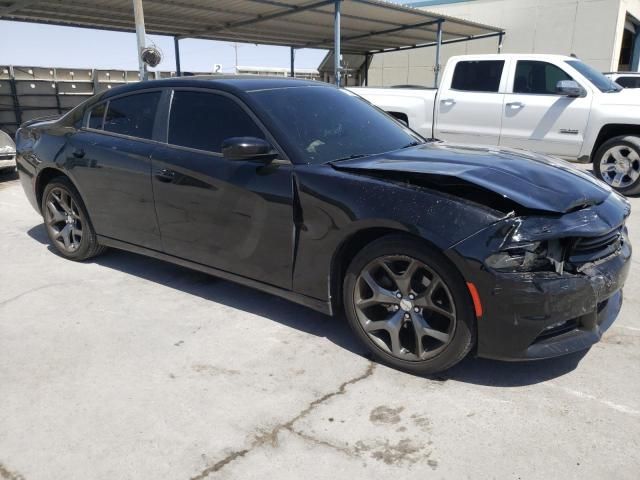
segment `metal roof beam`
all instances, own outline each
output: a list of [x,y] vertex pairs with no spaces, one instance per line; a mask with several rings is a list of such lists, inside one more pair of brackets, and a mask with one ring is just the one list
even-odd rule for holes
[[[375,36],[389,34],[407,30],[420,28],[439,23],[440,19],[424,22],[416,24],[399,26],[394,28],[377,31],[368,32],[368,33],[350,36],[342,37],[342,40],[346,42],[359,39],[370,38]],[[318,43],[309,42],[306,46],[306,48],[317,48],[330,43],[332,39],[325,39]]]
[[[387,52],[408,50],[436,46],[438,42],[429,42],[431,43],[420,44],[408,46],[396,47],[389,48],[383,49],[371,50],[364,53],[368,54],[372,54],[383,53]],[[497,37],[505,34],[504,30],[503,32],[498,32],[465,37],[442,41],[441,45],[457,43],[463,42],[483,39],[488,38]]]
[[8,6],[0,8],[0,17],[14,12],[15,11],[33,4],[38,2],[40,0],[17,0]]
[[204,35],[224,30],[231,30],[235,28],[247,26],[270,20],[281,18],[301,12],[314,9],[329,4],[333,3],[334,0],[321,0],[310,4],[301,6],[291,5],[289,9],[277,11],[270,14],[265,14],[257,15],[249,19],[233,22],[227,22],[218,27],[210,27],[202,30],[193,32],[194,35]]

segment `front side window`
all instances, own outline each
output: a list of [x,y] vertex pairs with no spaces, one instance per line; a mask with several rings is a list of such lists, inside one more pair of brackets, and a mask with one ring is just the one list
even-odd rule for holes
[[105,110],[106,104],[102,103],[97,105],[92,108],[89,114],[88,124],[88,128],[97,129],[102,129]]
[[217,153],[221,153],[221,146],[224,140],[233,137],[255,137],[265,139],[264,135],[260,129],[240,105],[230,98],[222,95],[212,93],[191,91],[175,91],[173,98],[170,114],[168,144],[192,148]]
[[556,86],[559,81],[568,80],[573,80],[568,74],[558,67],[550,63],[542,61],[532,61],[527,60],[523,61],[518,61],[516,67],[513,91],[514,93],[537,94],[556,94]]
[[484,60],[480,61],[461,61],[456,64],[453,76],[451,88],[456,90],[480,92],[498,92],[504,64],[503,60]]
[[109,101],[104,121],[104,130],[110,132],[139,138],[148,139],[152,139],[154,121],[161,93],[159,92],[150,92],[124,96],[113,100]]

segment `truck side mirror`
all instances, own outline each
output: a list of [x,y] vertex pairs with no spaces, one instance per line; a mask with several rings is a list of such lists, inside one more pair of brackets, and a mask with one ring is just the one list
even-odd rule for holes
[[563,95],[569,97],[580,97],[586,94],[585,90],[574,80],[559,80],[556,85],[556,94]]

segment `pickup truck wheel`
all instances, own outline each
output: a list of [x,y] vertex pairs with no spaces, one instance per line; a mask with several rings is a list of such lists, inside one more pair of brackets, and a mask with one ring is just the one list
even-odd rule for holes
[[352,261],[347,271],[343,287],[345,312],[350,325],[356,335],[380,362],[395,368],[417,374],[431,374],[445,370],[456,364],[466,356],[474,344],[475,321],[470,296],[461,276],[442,254],[422,243],[403,235],[390,235],[375,241],[360,251]]
[[640,193],[640,138],[633,136],[617,136],[603,143],[597,151],[594,160],[594,171],[597,176],[619,192],[626,195],[632,195]]

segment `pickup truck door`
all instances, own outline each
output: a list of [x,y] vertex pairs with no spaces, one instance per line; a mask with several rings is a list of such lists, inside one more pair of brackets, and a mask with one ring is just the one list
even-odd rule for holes
[[500,145],[520,148],[575,159],[579,154],[588,120],[593,95],[588,91],[584,97],[567,97],[556,93],[556,83],[561,80],[574,80],[560,66],[546,61],[536,60],[517,60],[511,68],[512,72],[509,77],[508,93],[504,97],[502,128]]
[[438,95],[435,108],[435,122],[434,137],[457,142],[498,145],[500,136],[504,90],[503,86],[506,86],[506,75],[505,60],[461,60],[447,67]]

